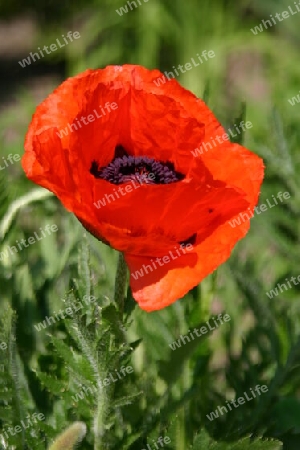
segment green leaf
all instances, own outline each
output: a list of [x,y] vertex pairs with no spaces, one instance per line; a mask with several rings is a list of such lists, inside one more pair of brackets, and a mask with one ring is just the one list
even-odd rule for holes
[[[244,132],[242,128],[241,129],[240,124],[243,120],[245,123],[246,111],[246,104],[243,102],[241,106],[241,111],[239,115],[234,120],[230,127],[229,127],[233,133],[234,133],[232,138],[231,136],[231,142],[237,143],[242,145],[244,138]],[[236,125],[237,129],[233,126]]]
[[292,431],[295,433],[300,433],[300,402],[295,398],[283,398],[279,399],[273,410],[276,422],[276,430],[282,434],[286,433],[288,431]]
[[125,405],[129,405],[133,403],[136,399],[138,397],[144,393],[142,392],[138,392],[138,393],[131,395],[126,396],[116,400],[113,406],[116,407],[120,407]]
[[23,196],[12,202],[5,215],[0,223],[0,239],[2,239],[5,235],[9,229],[12,223],[15,216],[21,208],[28,205],[33,202],[37,201],[42,200],[53,195],[52,193],[45,189],[37,188],[28,193]]
[[[181,347],[177,348],[175,346],[175,350],[170,352],[168,361],[159,361],[159,375],[169,383],[173,382],[179,377],[182,372],[182,368],[185,362],[195,351],[210,334],[210,333],[205,334],[192,340],[189,337],[190,341],[185,344],[181,343]],[[201,323],[194,327],[199,328],[207,323]],[[181,339],[180,338],[175,340],[177,341]],[[188,336],[188,334],[184,336]]]
[[60,395],[66,390],[66,383],[63,382],[57,379],[56,377],[48,375],[48,374],[40,372],[35,373],[40,381],[41,381],[42,385],[48,389],[48,391],[59,396]]
[[197,436],[191,449],[192,450],[249,450],[279,450],[282,448],[282,444],[280,442],[273,440],[264,440],[260,439],[253,441],[251,441],[250,437],[244,438],[236,442],[219,442],[213,441],[206,431],[202,430]]

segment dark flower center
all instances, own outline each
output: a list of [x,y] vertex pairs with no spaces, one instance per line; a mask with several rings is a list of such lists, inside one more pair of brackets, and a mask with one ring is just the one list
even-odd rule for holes
[[128,155],[125,149],[121,146],[116,146],[115,155],[112,161],[105,167],[99,167],[97,162],[93,161],[89,172],[96,178],[103,179],[117,185],[127,182],[134,179],[140,183],[157,184],[170,184],[182,180],[184,175],[174,170],[174,164],[170,162],[162,162],[148,157],[140,156],[134,157]]

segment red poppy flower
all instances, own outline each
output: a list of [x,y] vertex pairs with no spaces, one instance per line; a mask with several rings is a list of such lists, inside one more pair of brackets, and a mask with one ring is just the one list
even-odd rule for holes
[[[236,242],[244,236],[249,228],[249,219],[234,227],[228,222],[242,212],[252,212],[257,202],[263,175],[263,162],[259,157],[239,145],[219,138],[226,133],[204,102],[182,87],[175,80],[156,82],[163,75],[157,70],[150,71],[135,64],[87,71],[65,81],[37,107],[25,140],[25,153],[22,163],[27,176],[36,183],[52,191],[69,211],[73,212],[86,228],[97,237],[123,253],[131,273],[130,280],[133,295],[143,310],[152,311],[165,307],[183,296],[229,257]],[[195,150],[204,142],[214,143],[201,154],[194,156]]]

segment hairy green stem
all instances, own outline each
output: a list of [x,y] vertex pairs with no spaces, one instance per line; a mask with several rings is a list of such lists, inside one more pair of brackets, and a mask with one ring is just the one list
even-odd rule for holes
[[122,321],[124,309],[124,302],[127,283],[127,266],[124,258],[123,253],[119,253],[119,256],[117,269],[115,281],[115,288],[114,299],[117,304],[119,307],[120,315]]
[[[104,450],[108,448],[103,440],[106,430],[106,422],[107,416],[110,406],[111,399],[113,394],[113,389],[111,385],[105,388],[98,386],[97,409],[94,421],[94,433],[95,437],[94,450]],[[118,265],[116,273],[115,284],[114,300],[118,306],[121,322],[123,322],[124,302],[127,284],[127,266],[123,254],[119,253]],[[106,374],[113,371],[113,369],[117,368],[117,358],[114,363],[115,367],[107,367],[103,360],[104,368],[102,364],[102,372]]]
[[94,420],[94,434],[95,438],[94,447],[95,450],[105,450],[103,439],[105,432],[105,426],[108,408],[109,406],[109,399],[106,394],[106,392],[99,387],[98,390],[97,405],[97,409],[96,414]]

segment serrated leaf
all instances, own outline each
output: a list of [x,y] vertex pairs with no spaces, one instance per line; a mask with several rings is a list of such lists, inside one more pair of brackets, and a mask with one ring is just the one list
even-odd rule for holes
[[274,450],[278,450],[282,449],[282,445],[279,441],[258,439],[254,441],[251,441],[250,437],[247,437],[235,442],[217,442],[212,439],[206,432],[207,431],[202,430],[195,439],[194,443],[191,450],[204,450],[202,449],[211,450]]
[[50,376],[47,374],[40,372],[36,372],[37,377],[41,382],[43,386],[47,388],[50,393],[51,391],[51,393],[59,396],[60,395],[65,391],[66,387],[65,383],[52,376]]
[[77,371],[77,369],[76,360],[74,356],[74,352],[61,340],[53,336],[52,337],[52,342],[56,350],[60,357],[64,360],[65,364],[75,372]]
[[127,396],[125,396],[121,398],[116,400],[113,405],[115,408],[120,407],[125,405],[129,405],[133,403],[133,400],[134,402],[136,398],[143,394],[143,392],[142,391],[135,394]]

